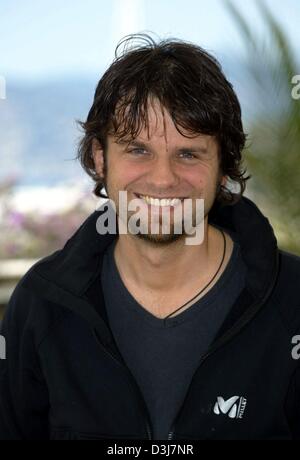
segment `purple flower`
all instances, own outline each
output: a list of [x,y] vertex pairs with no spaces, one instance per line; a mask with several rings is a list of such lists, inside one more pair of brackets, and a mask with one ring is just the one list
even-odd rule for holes
[[11,211],[9,214],[8,219],[9,223],[14,227],[19,228],[21,228],[25,219],[23,214],[19,212],[15,211]]

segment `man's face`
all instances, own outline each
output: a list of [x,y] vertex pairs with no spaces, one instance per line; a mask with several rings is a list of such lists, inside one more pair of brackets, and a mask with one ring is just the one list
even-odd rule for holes
[[[135,237],[141,238],[148,242],[166,244],[185,237],[184,224],[182,234],[176,234],[174,230],[176,215],[174,211],[174,205],[165,207],[149,204],[149,199],[142,197],[182,199],[192,199],[193,204],[192,225],[196,225],[195,200],[199,198],[204,199],[204,208],[206,217],[214,202],[218,185],[225,182],[225,178],[221,176],[218,155],[218,144],[214,137],[202,134],[192,138],[185,137],[178,132],[168,112],[162,109],[158,103],[154,102],[148,108],[149,131],[145,127],[134,140],[118,141],[115,136],[109,135],[107,141],[106,190],[109,198],[114,201],[119,216],[119,191],[126,191],[128,201],[139,198],[140,208],[148,219],[141,223],[141,228],[146,228],[145,233],[138,233]],[[168,212],[170,216],[169,234],[163,234],[161,228],[159,234],[151,233],[151,211],[161,224],[162,213]],[[96,171],[101,175],[103,163],[103,152],[99,145],[94,144],[93,149]],[[127,215],[126,226],[130,218],[135,212],[131,211]],[[190,136],[191,134],[180,129],[183,133]],[[177,206],[183,206],[183,202],[178,202]]]

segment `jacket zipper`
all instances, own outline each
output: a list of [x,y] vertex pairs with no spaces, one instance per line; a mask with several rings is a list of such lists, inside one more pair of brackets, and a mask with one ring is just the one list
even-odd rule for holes
[[[140,406],[142,411],[145,415],[147,436],[150,441],[152,438],[152,433],[149,413],[146,404],[139,388],[129,368],[121,361],[111,352],[106,348],[101,341],[100,344],[106,353],[116,361],[120,365],[125,369],[130,379],[137,391],[139,398]],[[201,366],[202,366],[203,362],[217,350],[230,340],[230,338],[237,334],[239,329],[242,329],[243,325],[235,331],[235,327],[230,330],[231,334],[227,336],[225,340],[220,343],[214,348],[207,352],[207,354],[202,357],[196,370],[194,373],[190,383],[183,402],[171,426],[171,430],[169,431],[167,439],[172,441],[174,434],[176,422],[183,406],[186,398],[195,376]]]
[[[243,329],[243,328],[251,319],[246,315],[244,320],[234,326],[221,337],[201,359],[194,373],[182,404],[173,421],[167,439],[172,441],[175,431],[175,426],[180,413],[183,407],[193,381],[196,374],[201,366],[203,365],[204,361],[223,346]],[[133,385],[136,388],[142,413],[144,413],[146,422],[146,430],[149,441],[152,439],[152,433],[149,412],[142,394],[129,368],[119,358],[106,348],[106,347],[101,341],[97,334],[98,341],[106,353],[110,356],[120,365],[125,369],[130,381]],[[252,311],[255,309],[254,317],[271,293],[275,285],[278,271],[279,253],[277,252],[276,268],[275,275],[265,296],[255,306],[255,303],[250,307],[248,311]]]
[[98,341],[103,349],[109,356],[113,358],[115,362],[116,362],[125,369],[128,376],[130,382],[136,390],[137,391],[139,403],[141,410],[145,417],[145,425],[148,439],[151,440],[152,438],[152,432],[149,412],[143,396],[140,389],[135,380],[130,370],[126,365],[124,362],[123,362],[114,354],[108,349],[105,346],[101,341],[97,334],[96,335],[99,340]]
[[[251,314],[255,308],[255,312],[251,315],[244,315],[244,320],[236,324],[223,334],[223,336],[214,343],[208,353],[202,357],[196,370],[194,373],[182,404],[171,426],[171,428],[168,434],[168,440],[173,439],[176,422],[183,407],[196,373],[197,373],[204,361],[216,351],[228,342],[233,337],[238,334],[243,327],[254,317],[273,290],[277,278],[279,261],[279,252],[277,248],[276,255],[275,274],[267,292],[263,298],[255,306],[255,302],[249,309]],[[152,432],[150,418],[147,406],[140,389],[130,370],[123,361],[123,362],[105,346],[96,332],[95,327],[94,329],[97,341],[106,353],[111,357],[121,366],[126,370],[129,380],[134,388],[136,388],[142,413],[144,413],[146,422],[145,425],[148,438],[150,441],[152,438]],[[42,280],[39,274],[39,282]],[[35,276],[35,273],[30,274]],[[56,297],[54,301],[57,301]]]
[[[175,426],[184,404],[196,374],[206,359],[223,346],[243,329],[243,328],[257,313],[266,300],[270,295],[274,287],[277,278],[279,261],[279,252],[277,249],[276,260],[275,274],[264,297],[256,304],[254,303],[249,307],[248,312],[250,311],[250,316],[246,314],[243,320],[236,324],[213,344],[206,354],[202,357],[196,370],[194,373],[184,398],[183,402],[172,423],[167,439],[172,441],[175,431]],[[126,370],[130,382],[137,392],[141,411],[145,416],[145,425],[148,438],[150,441],[152,438],[152,432],[149,412],[146,403],[139,387],[134,377],[124,361],[122,361],[103,344],[95,329],[94,329],[97,340],[105,352],[117,362],[121,366]]]
[[[174,435],[176,423],[183,407],[191,386],[193,382],[195,376],[199,369],[203,364],[205,360],[227,343],[230,340],[240,332],[243,328],[252,318],[249,319],[247,314],[244,319],[245,320],[235,325],[216,342],[201,359],[197,368],[193,375],[188,388],[184,399],[182,404],[175,417],[172,423],[171,428],[168,434],[168,440],[172,440]],[[279,253],[277,250],[276,267],[275,274],[271,283],[268,290],[263,298],[257,304],[253,303],[249,310],[255,310],[254,317],[261,307],[269,297],[275,286],[276,281],[278,272],[279,260]]]

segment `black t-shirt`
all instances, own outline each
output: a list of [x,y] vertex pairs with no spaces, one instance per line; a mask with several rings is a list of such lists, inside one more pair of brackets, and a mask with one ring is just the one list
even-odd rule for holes
[[116,342],[125,361],[136,380],[142,392],[150,414],[153,430],[153,439],[166,440],[172,423],[182,403],[194,373],[201,359],[216,335],[231,307],[243,288],[245,283],[246,268],[241,255],[239,242],[235,234],[229,232],[234,240],[234,246],[232,254],[226,268],[214,286],[200,299],[181,313],[166,319],[157,318],[140,305],[125,287],[117,268],[114,257],[114,249],[116,240],[108,247],[104,256],[101,279],[110,326]]

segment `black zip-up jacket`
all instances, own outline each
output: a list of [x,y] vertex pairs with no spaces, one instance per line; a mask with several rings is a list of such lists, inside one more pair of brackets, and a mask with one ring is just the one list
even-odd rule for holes
[[[62,248],[35,264],[18,283],[8,305],[0,332],[6,338],[6,359],[0,360],[0,439],[151,439],[151,422],[140,389],[121,356],[110,329],[102,292],[100,279],[103,252],[117,235],[100,235],[96,230],[96,222],[103,208],[92,213]],[[243,257],[247,267],[246,286],[233,306],[206,355],[199,358],[199,365],[194,374],[182,405],[170,429],[169,440],[256,439],[300,439],[300,349],[297,353],[297,337],[300,333],[300,258],[279,250],[271,225],[251,200],[243,198],[237,204],[230,206],[215,205],[210,215],[210,222],[238,233]]]

